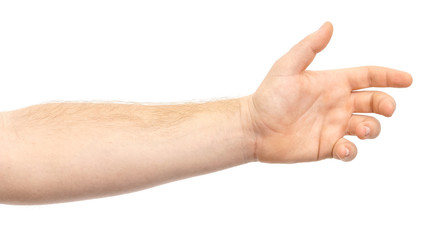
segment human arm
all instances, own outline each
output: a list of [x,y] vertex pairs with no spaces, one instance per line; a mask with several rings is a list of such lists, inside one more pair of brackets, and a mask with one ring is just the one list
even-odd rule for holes
[[254,94],[237,99],[199,104],[187,104],[168,106],[147,106],[139,104],[116,104],[60,103],[38,105],[2,114],[3,124],[0,142],[0,201],[10,203],[46,203],[68,201],[112,195],[133,191],[188,177],[207,173],[254,161],[281,163],[289,163],[319,160],[332,157],[344,160],[352,160],[357,154],[356,146],[342,137],[346,135],[356,135],[360,138],[374,138],[379,134],[380,124],[374,117],[355,114],[369,112],[391,116],[395,108],[394,98],[382,92],[357,92],[356,90],[371,87],[407,87],[413,81],[408,73],[380,67],[366,67],[326,71],[306,71],[307,67],[318,52],[326,46],[332,34],[332,26],[327,22],[321,29],[305,38],[275,63],[260,86]]
[[71,201],[119,194],[151,187],[160,184],[227,168],[248,162],[253,160],[253,145],[241,123],[241,98],[221,101],[196,104],[164,105],[118,104],[110,103],[54,103],[38,105],[9,112],[3,113],[3,133],[0,138],[0,179],[0,202],[18,204],[35,204]]

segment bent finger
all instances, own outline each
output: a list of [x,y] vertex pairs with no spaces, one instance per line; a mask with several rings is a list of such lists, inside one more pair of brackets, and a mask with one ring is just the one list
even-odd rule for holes
[[350,118],[349,123],[349,125],[347,130],[347,134],[356,136],[361,139],[372,139],[377,137],[380,133],[381,129],[381,125],[379,121],[375,118],[370,116],[360,115],[354,115]]
[[357,153],[357,149],[355,145],[355,144],[344,138],[340,138],[335,144],[332,151],[332,157],[343,161],[350,161],[354,159],[356,157]]
[[383,92],[375,91],[358,91],[351,94],[354,109],[353,112],[358,113],[374,113],[382,115],[388,117],[392,116],[394,112],[396,107],[396,103],[394,99],[388,94]]

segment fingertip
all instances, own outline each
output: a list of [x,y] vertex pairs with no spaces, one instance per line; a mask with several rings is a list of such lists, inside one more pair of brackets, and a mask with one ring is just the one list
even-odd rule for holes
[[325,21],[327,22],[324,22],[318,30],[320,30],[326,28],[330,30],[333,30],[333,24],[329,21]]
[[323,33],[325,40],[323,40],[327,43],[318,51],[324,50],[322,49],[327,45],[331,38],[333,33],[333,24],[331,22],[327,21],[319,28],[318,32],[319,31],[323,30],[324,33]]
[[345,162],[347,162],[351,161],[355,158],[356,154],[356,150],[350,146],[346,145],[343,145],[343,147],[341,147],[339,155],[341,160]]
[[331,22],[327,21],[315,32],[314,31],[313,36],[317,41],[312,44],[313,50],[317,53],[321,51],[326,47],[330,40],[332,36],[333,32],[333,26]]
[[407,72],[405,72],[406,74],[406,87],[410,87],[411,86],[413,82],[413,78],[411,74]]
[[349,159],[351,151],[350,150],[350,149],[345,146],[344,145],[341,155],[342,157],[343,155],[342,159],[343,161],[347,161]]
[[381,112],[384,116],[389,117],[390,117],[394,114],[396,107],[396,102],[393,100],[386,100],[381,103]]
[[407,72],[401,71],[396,71],[393,73],[391,82],[390,86],[393,87],[402,88],[406,88],[411,86],[413,82],[413,78],[411,74]]
[[367,139],[371,138],[371,131],[370,127],[367,126],[363,124],[362,125],[358,125],[356,130],[356,136],[360,139]]
[[379,136],[379,135],[381,131],[381,125],[379,121],[375,119],[373,120],[375,121],[369,122],[368,121],[367,126],[364,126],[369,128],[369,132],[368,133],[365,137],[365,139],[373,139]]
[[356,156],[357,154],[357,150],[356,145],[351,142],[343,138],[341,138],[336,144],[334,147],[334,154],[333,154],[335,158],[346,162],[353,160]]
[[332,33],[333,30],[333,24],[329,21],[327,21],[323,24],[326,26],[331,30]]
[[371,131],[369,127],[365,126],[363,127],[364,131],[364,137],[368,138],[370,135],[370,131]]

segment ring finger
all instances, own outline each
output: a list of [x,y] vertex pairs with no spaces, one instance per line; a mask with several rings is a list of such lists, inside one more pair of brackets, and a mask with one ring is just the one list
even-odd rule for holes
[[361,115],[357,115],[353,114],[349,121],[347,132],[346,134],[356,136],[361,139],[369,139],[376,138],[379,134],[381,130],[381,126],[379,121],[375,118],[370,116]]

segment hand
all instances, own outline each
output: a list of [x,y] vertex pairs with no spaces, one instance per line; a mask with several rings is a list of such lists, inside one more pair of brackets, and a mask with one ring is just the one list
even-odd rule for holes
[[409,87],[412,82],[412,77],[408,73],[381,67],[362,67],[346,69],[325,71],[310,71],[306,69],[317,53],[326,47],[332,35],[333,29],[332,24],[327,22],[317,31],[308,36],[292,48],[275,63],[260,86],[254,94],[246,98],[251,125],[255,140],[255,156],[260,162],[281,163],[289,163],[314,161],[332,157],[346,161],[352,160],[357,155],[357,148],[353,143],[342,137],[346,135],[354,135],[361,139],[376,138],[380,132],[380,122],[372,116],[360,115],[356,113],[376,113],[389,117],[393,114],[396,105],[394,99],[386,93],[375,91],[355,91],[361,89],[371,87]]

